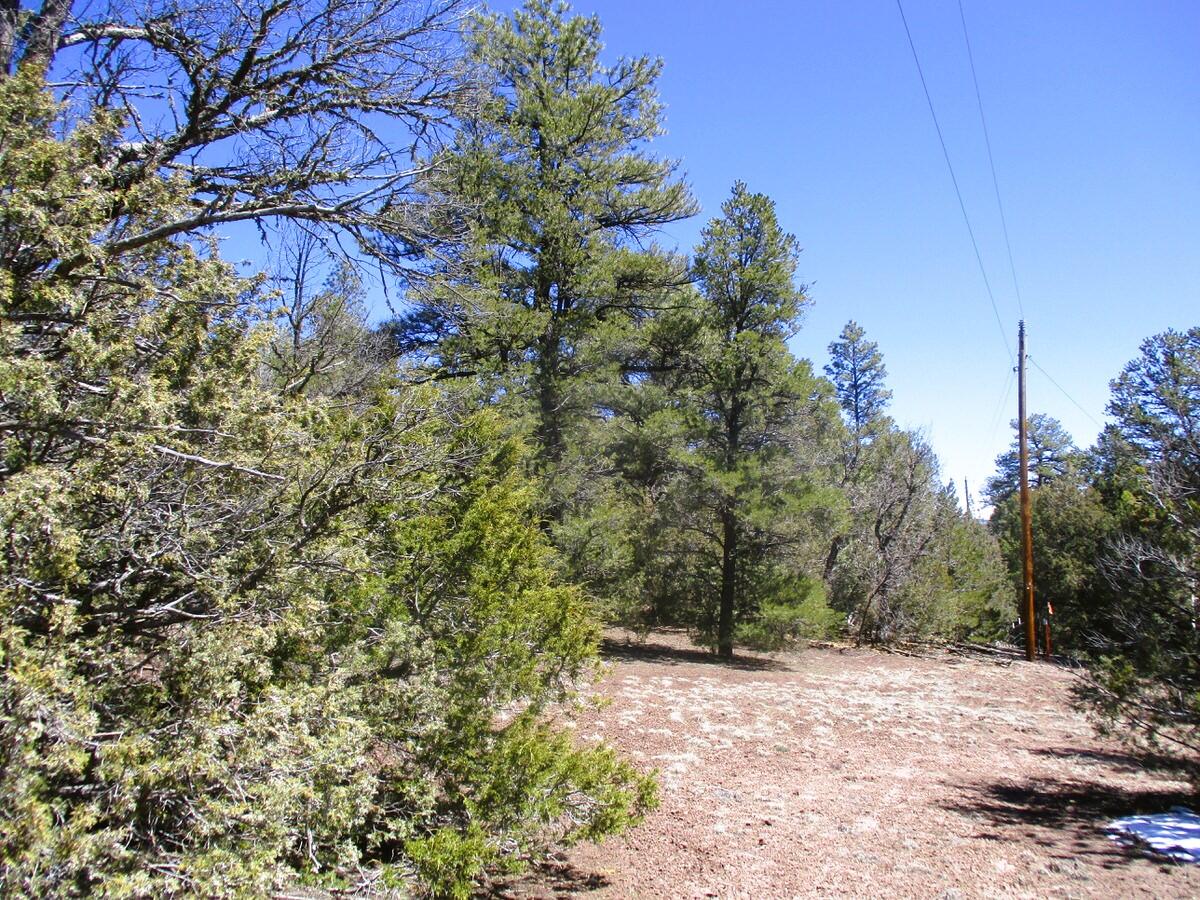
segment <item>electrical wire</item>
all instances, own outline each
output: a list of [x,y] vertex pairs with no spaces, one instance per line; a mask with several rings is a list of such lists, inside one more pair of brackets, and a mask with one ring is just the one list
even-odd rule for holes
[[1081,412],[1098,427],[1103,430],[1106,426],[1090,413],[1065,390],[1035,359],[1027,354],[1027,358],[1032,365],[1040,371],[1063,395],[1068,400]]
[[996,171],[990,137],[980,91],[962,0],[958,0],[960,16],[972,77],[987,153],[1007,254],[1014,289],[1021,318],[1025,318],[1023,303],[1016,272],[1009,234]]
[[958,180],[955,174],[948,150],[923,71],[902,4],[902,0],[896,0],[902,21],[928,106],[962,214],[992,309],[1007,353],[1011,361],[1014,357],[982,258],[976,237],[968,215]]
[[990,432],[988,442],[990,445],[994,442],[999,425],[1002,419],[1004,408],[1008,401],[1015,378],[1015,370],[1010,369],[1001,399],[996,407],[991,420]]

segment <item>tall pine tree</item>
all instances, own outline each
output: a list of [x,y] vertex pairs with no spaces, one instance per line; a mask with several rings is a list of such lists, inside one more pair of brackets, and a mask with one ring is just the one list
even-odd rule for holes
[[645,247],[655,229],[696,212],[687,187],[676,175],[676,163],[651,157],[645,145],[662,132],[662,109],[654,89],[662,63],[647,57],[623,58],[608,66],[601,62],[600,22],[594,17],[569,17],[566,3],[531,0],[511,16],[480,15],[469,36],[474,61],[492,84],[484,103],[463,125],[452,154],[442,160],[428,190],[458,199],[465,211],[466,245],[453,277],[417,299],[411,312],[394,327],[403,350],[420,353],[440,376],[465,375],[482,380],[489,398],[504,397],[513,416],[523,420],[551,494],[550,517],[559,519],[568,489],[557,483],[574,428],[584,421],[594,402],[593,386],[609,360],[607,348],[612,331],[653,305],[661,289],[684,279],[683,265],[671,256]]
[[[891,397],[891,391],[884,387],[887,372],[877,343],[865,340],[865,331],[851,319],[843,328],[837,340],[829,344],[830,363],[825,366],[825,373],[832,383],[847,426],[847,431],[842,442],[840,483],[846,499],[849,514],[845,525],[850,526],[868,517],[867,483],[872,475],[864,467],[864,452],[876,437],[887,432],[892,423],[884,417],[883,411]],[[841,530],[833,534],[825,560],[823,574],[826,581],[831,583],[839,556],[852,537],[849,531]]]
[[763,548],[761,540],[772,518],[765,508],[785,501],[789,490],[799,487],[786,462],[802,403],[818,393],[808,365],[795,362],[785,342],[797,329],[807,298],[795,280],[799,249],[795,238],[780,228],[772,200],[738,182],[722,207],[722,215],[707,224],[694,260],[694,271],[701,293],[702,340],[694,364],[694,389],[700,424],[695,445],[707,477],[720,555],[716,642],[721,657],[732,657],[735,623],[744,598],[748,565]]
[[[1058,420],[1046,414],[1034,413],[1028,417],[1027,430],[1031,487],[1036,488],[1073,473],[1083,465],[1084,459],[1070,435]],[[988,480],[984,491],[990,505],[998,506],[1019,491],[1019,447],[1016,433],[1018,422],[1014,419],[1011,424],[1014,432],[1012,444],[1008,450],[996,458],[997,474]]]
[[856,440],[861,440],[867,435],[870,424],[880,418],[891,396],[891,391],[883,387],[887,374],[877,343],[865,340],[865,331],[852,319],[843,327],[838,340],[828,345],[831,361],[825,368],[825,373],[833,382],[849,426]]

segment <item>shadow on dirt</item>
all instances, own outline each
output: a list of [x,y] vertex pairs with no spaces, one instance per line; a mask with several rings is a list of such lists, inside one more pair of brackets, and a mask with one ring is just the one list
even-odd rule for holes
[[1166,773],[1184,779],[1196,774],[1194,766],[1182,758],[1133,750],[1127,751],[1105,751],[1087,748],[1071,747],[1062,748],[1041,748],[1029,750],[1033,755],[1069,760],[1078,763],[1089,763],[1126,772],[1149,771]]
[[[991,840],[1005,840],[1005,830],[1018,829],[1027,838],[1047,849],[1049,856],[1061,859],[1090,857],[1095,863],[1109,868],[1146,857],[1144,852],[1109,839],[1105,829],[1110,821],[1123,816],[1164,812],[1175,806],[1194,804],[1194,796],[1185,791],[1153,790],[1126,790],[1110,784],[1038,778],[1019,782],[999,782],[961,785],[963,795],[959,801],[946,803],[944,807],[984,826],[973,837]],[[1069,757],[1092,756],[1106,765],[1124,765],[1133,758],[1114,753],[1103,753],[1065,748],[1061,750],[1036,751],[1045,755]]]
[[606,888],[612,883],[601,874],[582,870],[562,859],[552,859],[534,864],[522,875],[490,883],[481,895],[494,900],[522,900],[526,898],[553,896],[579,896]]
[[723,660],[713,653],[697,648],[683,648],[650,641],[643,642],[617,639],[607,637],[601,640],[600,653],[603,659],[656,663],[665,665],[702,664],[749,671],[789,671],[790,667],[781,660],[735,653],[733,660]]

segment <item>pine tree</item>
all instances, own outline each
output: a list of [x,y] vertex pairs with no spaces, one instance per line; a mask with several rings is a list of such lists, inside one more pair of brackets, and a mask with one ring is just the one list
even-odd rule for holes
[[[1034,413],[1027,418],[1027,432],[1031,488],[1036,488],[1075,472],[1084,462],[1083,456],[1076,447],[1073,440],[1056,418],[1042,413]],[[1012,446],[996,459],[997,474],[987,481],[985,495],[990,505],[997,506],[1019,491],[1019,450],[1017,438],[1014,434]],[[1015,433],[1019,423],[1014,419],[1011,424]]]
[[1107,541],[1100,563],[1117,601],[1103,628],[1094,628],[1091,643],[1095,701],[1108,720],[1133,739],[1189,752],[1194,772],[1200,772],[1200,645],[1200,481],[1200,326],[1183,331],[1169,330],[1144,340],[1139,357],[1130,362],[1113,382],[1109,413],[1115,421],[1102,436],[1099,488],[1116,519],[1120,537]]
[[816,393],[808,366],[795,363],[785,342],[797,329],[807,298],[795,281],[799,249],[795,238],[780,228],[772,200],[738,182],[722,207],[722,215],[705,226],[693,265],[701,296],[699,311],[703,340],[693,364],[695,401],[699,413],[698,454],[706,470],[720,554],[716,644],[721,657],[732,657],[735,622],[750,563],[755,557],[754,535],[763,530],[762,509],[786,496],[789,479],[785,473],[772,491],[767,486],[781,473],[772,466],[789,451],[789,440],[803,400]]
[[662,110],[654,89],[662,64],[647,57],[623,58],[608,66],[601,62],[600,22],[594,17],[569,17],[566,3],[531,0],[511,16],[481,15],[469,35],[474,59],[492,85],[490,95],[459,132],[453,153],[441,161],[428,191],[461,198],[468,208],[466,243],[451,286],[413,298],[414,306],[393,328],[402,350],[421,355],[440,377],[467,376],[483,381],[488,398],[503,396],[513,417],[523,417],[552,492],[575,427],[594,406],[593,385],[607,362],[607,334],[654,303],[658,290],[682,280],[682,266],[668,255],[642,248],[655,228],[694,214],[695,206],[673,163],[649,156],[645,145],[662,132]]
[[883,387],[887,373],[877,343],[865,340],[865,331],[852,319],[843,327],[838,340],[828,345],[831,361],[825,368],[825,373],[834,383],[838,400],[846,416],[849,426],[858,443],[867,438],[870,425],[882,415],[892,393]]
[[831,584],[840,553],[853,538],[850,532],[856,523],[869,517],[871,466],[865,464],[863,456],[877,437],[888,433],[894,426],[883,414],[892,392],[884,387],[886,371],[877,343],[865,340],[865,331],[852,320],[843,327],[838,340],[829,344],[830,361],[824,371],[832,382],[847,425],[847,431],[841,447],[841,470],[839,479],[849,510],[844,529],[833,533],[824,561],[823,578]]

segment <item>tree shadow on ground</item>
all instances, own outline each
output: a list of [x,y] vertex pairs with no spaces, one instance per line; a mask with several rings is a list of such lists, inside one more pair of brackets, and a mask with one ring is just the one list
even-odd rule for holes
[[[1111,820],[1129,815],[1162,813],[1176,806],[1193,804],[1196,798],[1186,790],[1130,790],[1107,783],[1049,778],[1033,778],[1018,782],[1004,781],[960,785],[961,796],[943,806],[983,826],[975,838],[1004,841],[1006,832],[1019,831],[1028,839],[1046,849],[1048,857],[1084,860],[1110,869],[1148,856],[1146,851],[1111,840],[1105,829]],[[1046,755],[1078,756],[1093,753],[1098,760],[1121,755],[1071,749],[1039,751]]]
[[1093,748],[1073,747],[1030,749],[1030,753],[1040,756],[1093,764],[1122,772],[1152,771],[1165,773],[1185,779],[1194,774],[1194,766],[1183,758],[1131,749],[1127,751],[1106,751]]
[[605,637],[601,640],[600,653],[603,659],[655,663],[671,666],[689,664],[702,664],[749,671],[788,671],[790,667],[781,660],[736,653],[731,660],[722,659],[715,654],[699,648],[684,648],[651,641],[632,641]]
[[520,876],[494,880],[486,886],[482,896],[498,900],[525,900],[529,898],[538,898],[562,896],[577,896],[610,887],[611,881],[601,874],[580,869],[564,859],[560,857],[534,863]]

